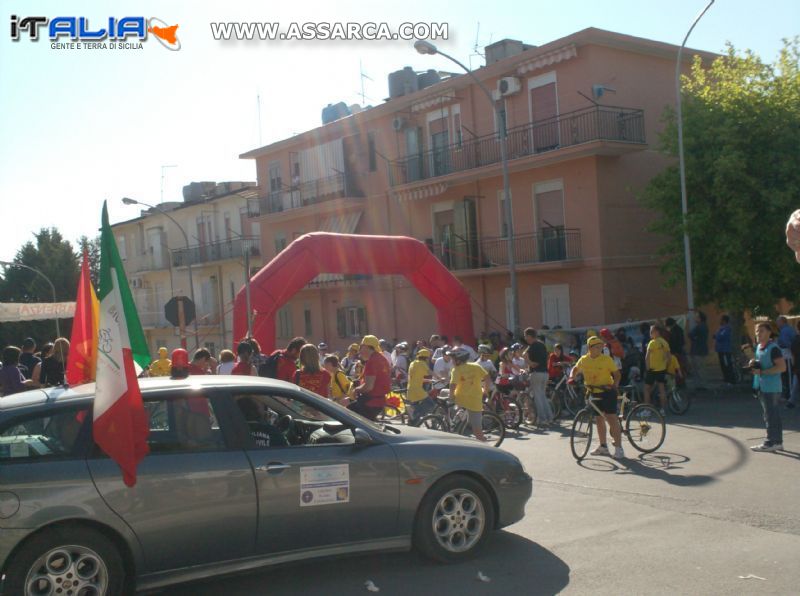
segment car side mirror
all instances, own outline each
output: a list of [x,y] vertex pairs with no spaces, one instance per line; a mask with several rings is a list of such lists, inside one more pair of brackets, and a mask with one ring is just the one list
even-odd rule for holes
[[353,433],[355,441],[355,445],[363,447],[371,445],[374,442],[370,434],[363,429],[357,427],[353,429]]

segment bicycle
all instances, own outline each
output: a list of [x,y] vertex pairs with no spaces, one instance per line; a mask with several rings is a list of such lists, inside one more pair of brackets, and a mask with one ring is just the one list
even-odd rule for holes
[[[523,392],[523,397],[522,402],[524,415],[529,424],[536,425],[538,421],[539,414],[536,407],[532,388],[529,383]],[[545,396],[549,403],[553,414],[552,423],[558,420],[562,412],[561,397],[553,391],[548,391],[549,381],[545,388]]]
[[574,386],[567,383],[572,367],[567,365],[564,370],[564,375],[556,383],[548,382],[546,390],[552,405],[557,401],[559,414],[564,410],[574,417],[585,405],[582,392],[579,385]]
[[[450,399],[448,390],[442,390],[437,397],[438,402],[436,411],[442,413],[434,413],[424,416],[420,421],[419,427],[429,429],[455,433],[467,437],[471,431],[467,411],[457,405]],[[505,426],[502,419],[496,414],[483,410],[482,415],[482,430],[487,443],[498,448],[505,438]]]
[[[658,449],[663,444],[666,434],[666,428],[663,416],[659,412],[652,404],[637,403],[630,398],[626,390],[618,396],[620,407],[617,415],[623,432],[635,450],[645,453],[650,453]],[[595,402],[599,399],[592,394],[591,389],[600,389],[586,385],[586,392],[585,397],[587,406],[578,412],[574,418],[570,438],[570,447],[573,455],[577,461],[581,461],[588,453],[591,443],[595,415],[604,416],[603,412],[598,408]],[[626,406],[634,403],[626,417],[625,413]],[[624,389],[632,389],[631,385]]]
[[392,388],[386,399],[386,403],[382,411],[379,415],[381,421],[390,423],[394,422],[398,422],[402,424],[407,424],[409,418],[406,397],[407,393],[407,389],[402,388]]
[[687,412],[691,404],[691,396],[687,391],[683,391],[678,387],[677,380],[673,375],[667,375],[666,389],[668,406],[671,412],[677,415],[682,415]]
[[[523,408],[519,401],[516,390],[509,384],[497,384],[492,391],[490,396],[486,400],[484,406],[487,411],[495,413],[502,419],[505,426],[510,429],[518,429],[522,422],[523,418]],[[502,380],[498,377],[498,381]]]

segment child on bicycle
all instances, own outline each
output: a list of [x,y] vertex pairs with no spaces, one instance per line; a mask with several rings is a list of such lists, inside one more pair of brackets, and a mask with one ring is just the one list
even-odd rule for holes
[[468,351],[462,348],[454,348],[448,352],[454,362],[455,366],[451,372],[450,389],[450,395],[454,396],[455,403],[468,412],[468,419],[473,432],[478,440],[486,442],[482,429],[483,395],[486,385],[486,381],[489,375],[483,367],[474,362],[468,362],[470,355]]
[[[595,415],[600,445],[590,453],[594,455],[611,455],[615,460],[625,457],[621,442],[621,428],[617,413],[617,393],[621,376],[619,370],[611,357],[603,353],[604,341],[598,337],[594,336],[587,340],[587,354],[581,357],[571,371],[568,382],[574,384],[576,375],[581,372],[584,377],[584,384],[591,389],[593,401],[603,414],[603,416]],[[609,425],[615,449],[612,456],[607,446],[606,421]]]
[[415,360],[409,365],[407,392],[407,405],[410,415],[409,425],[416,426],[421,418],[431,412],[435,404],[434,400],[430,397],[428,387],[430,386],[431,372],[429,362],[432,352],[426,348],[421,348],[417,351]]

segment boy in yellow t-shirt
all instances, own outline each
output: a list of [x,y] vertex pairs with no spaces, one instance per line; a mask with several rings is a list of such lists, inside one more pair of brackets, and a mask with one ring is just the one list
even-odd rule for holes
[[421,348],[417,351],[415,360],[410,364],[408,372],[407,397],[407,403],[410,414],[410,419],[409,424],[416,426],[421,418],[431,412],[435,403],[430,397],[427,389],[426,384],[430,382],[431,371],[429,361],[432,352],[426,348]]
[[323,365],[325,370],[329,373],[331,378],[330,385],[330,395],[332,400],[343,406],[347,406],[350,402],[350,397],[352,393],[352,383],[340,367],[340,361],[336,355],[330,355],[324,358]]
[[486,442],[482,429],[483,395],[488,375],[485,369],[475,362],[468,362],[469,352],[462,348],[455,348],[447,353],[453,358],[455,366],[451,372],[450,393],[454,398],[457,405],[467,410],[469,422],[473,432],[478,440]]
[[659,394],[661,415],[665,415],[667,402],[665,380],[665,374],[671,357],[669,345],[663,337],[663,329],[656,325],[650,327],[650,334],[651,340],[647,345],[645,358],[646,370],[644,384],[644,400],[647,405],[651,403],[651,397],[652,385],[657,384]]
[[[592,455],[611,455],[616,459],[624,458],[624,453],[621,443],[621,428],[617,414],[617,392],[621,376],[619,370],[611,357],[603,353],[604,341],[598,337],[594,336],[587,340],[587,354],[581,357],[571,371],[568,382],[572,384],[576,375],[582,372],[584,379],[584,384],[591,388],[594,402],[604,415],[595,415],[600,442],[600,446],[591,452]],[[606,422],[608,423],[614,443],[615,449],[612,455],[606,444]]]

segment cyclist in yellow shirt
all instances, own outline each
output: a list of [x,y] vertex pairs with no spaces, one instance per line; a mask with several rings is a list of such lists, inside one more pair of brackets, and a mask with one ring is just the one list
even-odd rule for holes
[[587,341],[587,354],[581,357],[570,372],[568,383],[574,383],[575,376],[579,373],[583,374],[585,385],[590,386],[596,406],[603,412],[604,416],[595,415],[600,445],[590,453],[594,455],[611,455],[606,442],[606,421],[609,425],[615,449],[613,455],[616,460],[625,457],[621,442],[621,429],[617,413],[617,392],[621,376],[620,372],[612,358],[603,353],[604,341],[598,337],[592,336]]
[[666,370],[669,364],[671,355],[669,345],[663,337],[665,331],[660,327],[654,324],[650,329],[651,340],[647,345],[645,358],[646,370],[644,384],[644,400],[647,405],[651,403],[651,393],[653,384],[657,384],[660,400],[660,412],[663,416],[666,412],[667,399],[665,381]]
[[486,442],[482,429],[483,396],[489,376],[485,369],[477,363],[468,362],[470,355],[468,351],[460,347],[449,350],[448,355],[453,359],[455,366],[451,372],[450,389],[450,395],[454,396],[455,403],[466,410],[468,414],[468,419],[473,432],[478,440]]
[[430,398],[428,390],[425,386],[430,384],[431,372],[429,361],[432,353],[428,348],[420,348],[417,351],[415,360],[410,364],[408,372],[407,395],[408,408],[410,412],[410,419],[409,424],[416,426],[421,418],[431,412],[436,403]]

